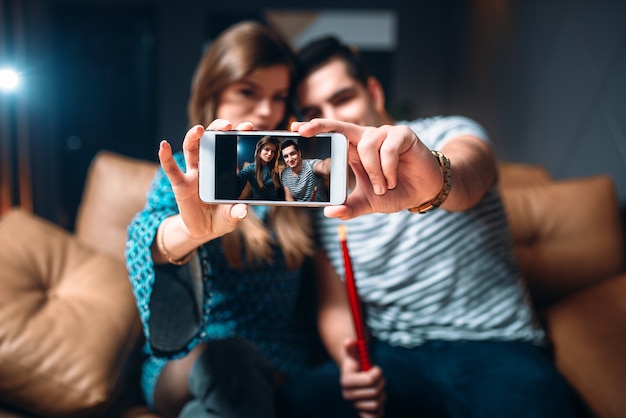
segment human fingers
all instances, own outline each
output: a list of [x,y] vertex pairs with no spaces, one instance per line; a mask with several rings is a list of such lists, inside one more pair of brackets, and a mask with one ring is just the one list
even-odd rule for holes
[[184,183],[184,175],[176,163],[173,157],[171,145],[165,140],[161,140],[159,148],[158,155],[161,166],[173,187]]
[[401,157],[415,145],[419,142],[417,136],[411,129],[406,126],[392,126],[387,125],[377,128],[369,128],[363,135],[362,139],[357,146],[359,157],[362,165],[366,172],[375,194],[380,196],[384,194],[390,189],[395,189],[398,183],[399,171],[401,168],[399,164]]
[[379,418],[384,417],[384,411],[378,411],[374,413],[364,412],[358,412],[358,414],[359,418]]
[[334,206],[328,206],[324,207],[324,215],[329,218],[337,218],[343,220],[349,219],[353,217],[353,211],[351,207],[347,205],[338,205]]
[[197,170],[198,166],[199,154],[199,142],[204,132],[204,128],[200,125],[196,125],[188,130],[183,141],[183,152],[185,159],[187,170]]
[[245,204],[234,204],[230,209],[230,216],[234,219],[239,220],[243,219],[247,216],[248,210],[248,206]]
[[180,206],[182,215],[189,232],[189,236],[194,239],[204,242],[229,233],[236,229],[237,225],[246,217],[248,212],[246,204],[220,204],[216,205],[210,204],[202,204],[202,213],[195,211],[199,207],[181,202]]
[[345,399],[355,402],[367,402],[380,403],[384,398],[384,385],[377,382],[372,384],[372,386],[364,387],[357,387],[343,390],[343,395]]
[[367,174],[366,183],[363,187],[371,187],[373,191],[376,195],[382,195],[386,192],[388,187],[387,180],[383,172],[381,164],[381,157],[379,153],[383,144],[387,139],[388,133],[390,126],[383,126],[378,128],[368,128],[362,133],[361,140],[356,145],[358,161],[351,161],[351,165],[353,169],[360,164]]
[[381,406],[377,408],[362,410],[356,405],[355,404],[355,409],[357,409],[359,418],[380,418],[385,416],[384,407],[385,406]]
[[229,121],[225,119],[215,119],[208,125],[207,130],[231,130],[232,128],[232,123]]
[[382,416],[386,399],[386,394],[385,389],[386,383],[381,369],[377,366],[373,366],[370,370],[354,374],[346,373],[342,381],[342,394],[345,399],[352,402],[356,409],[360,412],[361,416],[370,416],[375,417]]
[[401,174],[406,174],[407,167],[400,167],[401,160],[406,161],[411,166],[417,166],[416,159],[419,153],[415,152],[408,154],[411,150],[415,151],[421,142],[416,134],[407,126],[401,125],[392,127],[388,130],[386,138],[381,145],[379,153],[380,157],[380,166],[387,183],[388,189],[395,189],[398,184],[398,179]]
[[359,359],[358,342],[349,338],[345,338],[342,344],[343,355],[340,367],[341,367],[341,383],[343,387],[346,382],[349,387],[354,379],[354,374],[361,371]]
[[353,373],[348,372],[344,373],[341,378],[341,385],[345,393],[350,396],[350,400],[378,398],[384,391],[386,382],[381,369],[375,365],[366,371],[352,372]]
[[386,396],[382,395],[381,399],[374,399],[370,400],[358,401],[353,403],[354,407],[358,410],[359,416],[361,418],[376,418],[383,417],[384,415]]
[[336,132],[344,134],[351,143],[356,144],[360,141],[364,128],[358,125],[329,119],[317,118],[307,122],[292,122],[292,131],[297,131],[300,135],[308,137],[327,132]]
[[236,130],[245,131],[253,130],[254,128],[254,126],[252,122],[245,121],[237,125]]
[[294,121],[290,123],[289,129],[294,132],[297,132],[300,126],[306,122],[298,121]]
[[350,166],[355,179],[355,186],[352,192],[348,196],[343,205],[337,206],[329,206],[324,208],[324,215],[330,218],[337,218],[343,220],[347,220],[365,214],[375,212],[392,212],[385,196],[374,195],[368,175],[357,156],[356,162],[350,156]]

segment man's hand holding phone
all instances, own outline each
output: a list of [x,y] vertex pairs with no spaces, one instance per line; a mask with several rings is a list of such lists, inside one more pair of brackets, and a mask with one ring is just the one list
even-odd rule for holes
[[430,151],[407,126],[398,126],[364,127],[349,123],[326,119],[314,119],[308,122],[293,122],[291,130],[302,135],[314,135],[318,132],[331,131],[343,133],[349,141],[348,161],[354,175],[355,184],[351,185],[352,191],[344,205],[325,208],[324,212],[326,216],[348,219],[364,214],[376,212],[391,213],[415,207],[437,195],[442,187],[443,179],[439,164]]

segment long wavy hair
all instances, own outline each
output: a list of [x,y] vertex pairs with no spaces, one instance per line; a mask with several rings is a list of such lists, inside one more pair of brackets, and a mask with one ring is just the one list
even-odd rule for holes
[[[243,21],[232,26],[217,37],[201,59],[193,76],[190,98],[188,105],[188,116],[190,127],[199,124],[206,126],[216,118],[220,94],[231,84],[242,79],[258,69],[279,65],[284,65],[289,69],[290,87],[285,114],[276,129],[286,129],[289,120],[294,116],[294,91],[296,76],[296,66],[293,50],[283,37],[269,26],[253,21]],[[234,268],[254,267],[264,263],[273,264],[275,259],[274,245],[277,245],[283,253],[287,269],[292,270],[298,268],[307,256],[312,255],[314,246],[311,223],[306,210],[290,207],[271,207],[266,224],[251,211],[235,230],[221,239],[227,261]],[[275,185],[280,185],[279,175],[274,181]],[[257,170],[261,167],[257,162]]]
[[255,164],[255,176],[258,184],[261,189],[265,189],[263,172],[262,168],[264,163],[261,158],[260,154],[263,146],[269,143],[274,144],[276,148],[276,152],[274,157],[270,163],[271,174],[275,190],[282,188],[281,183],[279,167],[279,158],[281,151],[281,143],[278,138],[270,136],[265,136],[256,143],[254,158]]

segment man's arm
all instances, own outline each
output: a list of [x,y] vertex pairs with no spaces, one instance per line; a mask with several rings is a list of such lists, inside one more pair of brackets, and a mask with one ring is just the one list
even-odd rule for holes
[[318,301],[318,329],[323,342],[329,354],[337,364],[341,364],[344,354],[341,349],[344,340],[348,338],[352,340],[356,339],[345,287],[334,269],[325,253],[320,250],[316,253],[315,260],[317,281]]
[[[326,216],[348,219],[371,212],[390,213],[417,207],[435,198],[443,188],[444,182],[443,172],[438,159],[409,127],[401,125],[396,126],[366,127],[325,119],[315,119],[309,122],[294,122],[291,127],[302,135],[311,136],[321,132],[334,131],[344,133],[350,142],[349,163],[356,180],[356,185],[344,205],[325,207],[324,212]],[[450,159],[452,186],[451,191],[442,207],[450,211],[462,211],[474,206],[496,182],[497,174],[495,160],[488,144],[477,137],[465,135],[448,140],[441,151]]]
[[466,135],[454,138],[445,144],[440,151],[450,159],[451,163],[452,188],[448,197],[441,207],[449,211],[464,211],[477,204],[488,190],[497,182],[497,167],[495,158],[489,144],[474,136]]
[[327,176],[330,174],[331,166],[331,159],[330,157],[323,160],[320,160],[315,163],[313,169],[315,174],[323,176]]
[[285,200],[288,201],[295,201],[295,199],[291,193],[289,188],[287,186],[283,186],[285,196]]

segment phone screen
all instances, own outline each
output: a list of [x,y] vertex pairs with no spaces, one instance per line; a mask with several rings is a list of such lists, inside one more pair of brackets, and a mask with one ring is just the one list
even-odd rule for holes
[[218,132],[208,130],[201,142],[201,155],[200,192],[202,200],[210,202],[245,202],[253,204],[274,204],[322,206],[332,204],[341,204],[345,200],[346,156],[347,143],[343,135],[333,133],[323,134],[313,137],[302,137],[290,132],[274,131],[259,132],[249,131],[240,132],[232,131]]

